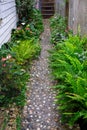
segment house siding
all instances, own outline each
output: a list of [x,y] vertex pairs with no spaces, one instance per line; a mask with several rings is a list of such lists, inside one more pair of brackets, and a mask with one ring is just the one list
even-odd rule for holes
[[0,20],[1,18],[0,23],[0,48],[1,46],[1,45],[8,41],[10,39],[11,35],[11,30],[14,28],[16,28],[17,18],[16,9],[15,0],[1,0],[0,3]]

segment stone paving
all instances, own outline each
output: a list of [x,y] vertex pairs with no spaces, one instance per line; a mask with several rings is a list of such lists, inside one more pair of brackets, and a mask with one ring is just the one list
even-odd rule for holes
[[[56,105],[54,104],[54,100],[55,94],[51,87],[53,84],[50,75],[48,65],[48,57],[49,55],[48,50],[52,49],[51,48],[50,39],[50,33],[49,24],[47,20],[45,20],[44,25],[44,31],[41,37],[41,45],[42,49],[41,54],[38,60],[34,61],[35,62],[32,65],[30,74],[31,72],[31,76],[29,85],[28,83],[29,93],[27,93],[27,103],[25,107],[24,108],[23,113],[22,126],[22,130],[69,130],[69,129],[61,127],[60,126],[60,118],[57,110],[56,109]],[[74,128],[73,130],[75,130]]]

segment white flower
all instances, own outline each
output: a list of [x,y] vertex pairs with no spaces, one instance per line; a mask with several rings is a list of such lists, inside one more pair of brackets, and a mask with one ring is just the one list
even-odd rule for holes
[[20,23],[23,25],[25,25],[25,23]]
[[9,53],[6,58],[7,60],[12,58],[12,57]]

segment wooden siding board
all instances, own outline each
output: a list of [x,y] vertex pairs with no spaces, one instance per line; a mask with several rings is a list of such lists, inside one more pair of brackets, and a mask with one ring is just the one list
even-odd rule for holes
[[0,25],[0,46],[9,40],[11,36],[11,30],[14,28],[16,28],[17,17],[16,13],[16,9],[15,0],[9,0],[5,1],[3,2],[4,1],[0,2],[0,18],[2,18],[2,21]]
[[12,7],[7,10],[6,9],[6,14],[4,11],[2,14],[2,18],[5,18],[12,14],[12,13],[16,11],[15,9],[15,5],[14,7]]
[[15,21],[16,20],[14,15],[13,17],[10,18],[12,19],[9,19],[8,23],[3,26],[0,30],[2,30],[0,32],[0,36],[4,34],[5,31],[9,28],[11,28],[11,23]]
[[[1,42],[0,47],[3,43],[4,42],[5,43],[6,42],[10,39],[11,35],[11,31],[9,27],[4,33],[4,35],[0,36],[1,38]],[[14,27],[15,29],[15,21],[12,23],[11,23],[10,27]]]
[[0,27],[0,29],[4,28],[7,24],[8,25],[9,22],[10,24],[10,20],[14,18],[12,17],[16,17],[16,16],[15,12],[11,12],[13,13],[11,14],[7,17],[4,18]]

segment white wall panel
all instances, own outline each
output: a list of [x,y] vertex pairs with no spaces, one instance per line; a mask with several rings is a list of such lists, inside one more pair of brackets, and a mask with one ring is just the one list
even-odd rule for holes
[[15,0],[1,0],[0,5],[0,18],[3,20],[0,20],[0,46],[9,40],[11,36],[11,30],[14,28],[16,28],[17,18],[16,11]]

